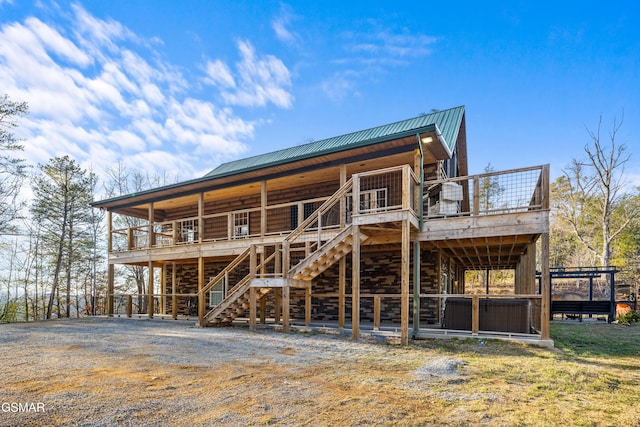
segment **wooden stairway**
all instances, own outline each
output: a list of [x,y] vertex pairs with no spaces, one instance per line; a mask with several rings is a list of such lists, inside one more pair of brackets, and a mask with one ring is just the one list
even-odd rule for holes
[[[288,276],[293,279],[309,281],[316,277],[352,251],[353,247],[353,239],[352,226],[349,225],[333,238],[325,243],[321,248],[313,253],[291,269]],[[369,237],[361,233],[360,238],[361,242]]]
[[[224,300],[205,315],[204,320],[207,326],[221,326],[230,325],[234,320],[242,315],[250,306],[250,293],[252,280],[247,276],[238,283]],[[258,301],[269,292],[270,288],[256,287],[256,297]]]

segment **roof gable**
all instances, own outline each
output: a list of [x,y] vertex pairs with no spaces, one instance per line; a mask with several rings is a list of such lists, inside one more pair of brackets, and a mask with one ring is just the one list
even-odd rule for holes
[[464,106],[435,112],[385,125],[325,139],[272,152],[224,163],[204,176],[210,178],[231,175],[276,165],[284,164],[322,155],[374,144],[434,126],[440,131],[445,142],[450,151],[454,150],[464,113]]

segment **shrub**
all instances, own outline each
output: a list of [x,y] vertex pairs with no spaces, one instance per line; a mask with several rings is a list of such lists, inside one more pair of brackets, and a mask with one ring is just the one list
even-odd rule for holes
[[636,322],[640,322],[640,312],[636,311],[630,311],[621,315],[617,318],[618,322],[618,323],[622,324],[629,325]]

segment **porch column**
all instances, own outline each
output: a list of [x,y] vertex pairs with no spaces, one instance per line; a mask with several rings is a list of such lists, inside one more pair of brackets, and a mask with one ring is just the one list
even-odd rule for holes
[[[358,340],[359,336],[360,312],[360,263],[361,259],[360,252],[360,227],[357,225],[353,225],[353,231],[352,268],[352,340]],[[354,206],[358,204],[355,202]]]
[[[274,271],[276,277],[282,277],[286,278],[282,270],[282,247],[280,244],[276,244],[275,250]],[[274,312],[275,324],[278,324],[280,322],[281,310],[282,288],[274,288]]]
[[176,289],[177,283],[177,275],[176,264],[174,261],[172,264],[172,318],[177,319],[178,310],[177,303]]
[[154,238],[154,217],[155,215],[154,210],[154,206],[153,202],[149,202],[148,213],[148,238],[147,247],[151,248],[152,246],[153,248]]
[[201,292],[204,287],[205,283],[204,264],[204,258],[199,256],[198,261],[198,299],[197,297],[199,322],[200,326],[203,326],[204,315],[206,310],[206,294]]
[[166,263],[162,261],[160,269],[160,287],[161,285],[160,294],[160,313],[164,315],[166,312],[166,269]]
[[202,243],[203,239],[204,229],[204,193],[198,193],[198,220],[197,239],[196,239],[198,243]]
[[283,332],[289,332],[290,314],[290,286],[286,285],[282,289],[282,313],[283,319],[282,317]]
[[260,216],[261,214],[260,225],[260,235],[263,236],[267,233],[267,202],[268,204],[267,195],[267,184],[266,180],[261,180],[261,211]]
[[148,317],[153,319],[154,311],[154,269],[153,262],[149,260],[148,265]]
[[345,310],[346,288],[346,258],[342,257],[339,262],[339,279],[338,287],[339,285],[338,294],[338,328],[344,328],[345,320]]
[[113,316],[114,312],[114,264],[108,264],[107,281],[107,316]]
[[308,326],[310,325],[311,321],[311,281],[308,281],[307,287],[305,287],[305,325]]
[[409,308],[409,291],[410,265],[410,230],[408,220],[403,220],[402,225],[401,252],[401,345],[406,346],[408,345],[408,330]]
[[[344,328],[345,320],[345,310],[346,288],[346,259],[344,256],[339,260],[338,305],[338,328]],[[346,204],[345,199],[343,196],[340,200],[340,228],[344,228],[346,225]],[[340,168],[340,188],[347,182],[347,172],[346,165],[342,164]]]
[[541,301],[541,339],[546,340],[550,339],[550,279],[549,256],[549,233],[543,233],[541,237],[541,270],[542,278]]
[[107,250],[109,254],[112,252],[113,246],[113,241],[112,230],[113,224],[112,217],[112,213],[111,211],[107,211]]
[[[255,330],[256,322],[256,307],[257,303],[256,288],[250,285],[249,294],[249,327],[251,330]],[[250,271],[250,278],[253,279],[256,277],[257,269],[257,246],[252,244],[250,247],[250,263],[249,267]]]
[[414,265],[413,278],[413,331],[414,337],[419,332],[420,322],[420,294],[421,288],[420,283],[421,279],[420,272],[421,261],[420,244],[419,242],[414,242],[413,249],[413,261]]

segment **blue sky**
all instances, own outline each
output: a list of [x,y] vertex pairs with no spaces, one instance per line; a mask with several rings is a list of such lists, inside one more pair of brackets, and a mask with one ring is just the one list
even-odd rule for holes
[[29,102],[31,111],[17,132],[25,141],[25,156],[33,165],[66,153],[101,174],[118,162],[154,173],[160,170],[187,180],[202,175],[222,162],[409,118],[436,109],[466,105],[470,173],[480,173],[490,163],[497,170],[550,163],[555,178],[573,158],[583,158],[588,129],[596,130],[601,113],[604,138],[615,119],[625,118],[617,142],[626,144],[633,157],[627,168],[629,178],[640,186],[640,3],[634,0],[611,2],[505,2],[353,1],[294,2],[126,0],[70,2],[0,0],[0,93]]

